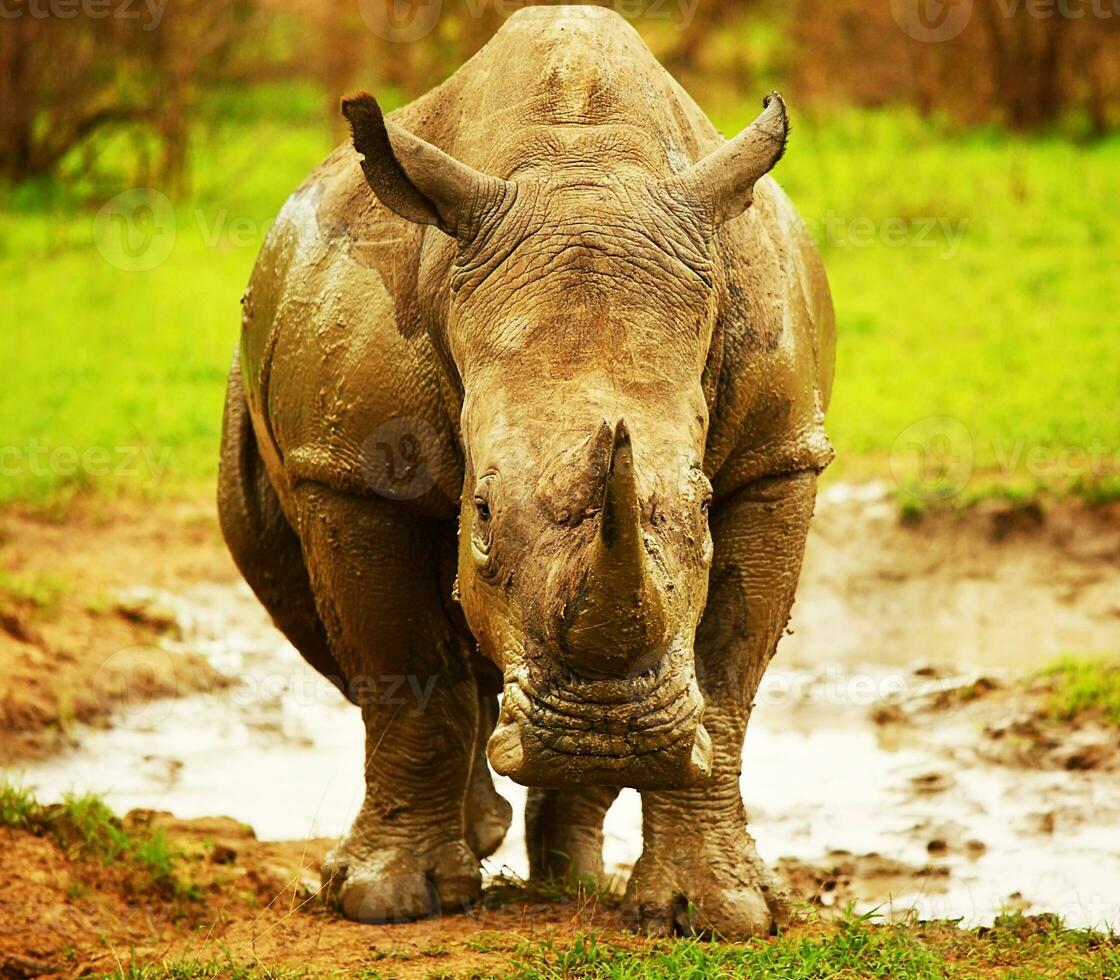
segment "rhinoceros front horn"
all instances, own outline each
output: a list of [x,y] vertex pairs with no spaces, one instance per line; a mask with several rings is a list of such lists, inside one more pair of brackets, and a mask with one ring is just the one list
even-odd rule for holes
[[644,544],[639,501],[630,435],[623,419],[613,429],[605,422],[597,442],[610,442],[598,532],[588,554],[586,573],[562,623],[559,637],[562,655],[573,667],[591,675],[626,676],[650,667],[663,655],[667,621],[664,601],[650,573],[649,558]]
[[362,156],[361,167],[367,182],[380,201],[393,212],[410,221],[433,225],[453,237],[470,237],[477,229],[479,218],[510,192],[513,186],[508,182],[482,173],[457,160],[434,145],[386,120],[376,99],[368,93],[358,93],[342,99],[341,110],[351,128],[354,148]]

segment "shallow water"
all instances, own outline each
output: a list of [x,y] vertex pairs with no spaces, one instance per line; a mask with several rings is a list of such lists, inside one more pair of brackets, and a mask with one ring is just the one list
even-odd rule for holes
[[[988,922],[1013,900],[1023,910],[1059,912],[1071,925],[1120,926],[1120,781],[1115,774],[1034,772],[982,763],[963,750],[973,733],[947,725],[893,746],[869,719],[869,707],[876,699],[906,691],[913,678],[897,669],[843,667],[821,672],[782,670],[780,655],[759,694],[744,755],[743,785],[754,834],[764,859],[789,856],[827,865],[828,851],[873,852],[918,866],[932,862],[925,845],[936,837],[950,841],[949,854],[936,860],[951,872],[931,890],[928,879],[915,877],[897,894],[867,894],[859,908],[917,909],[923,917],[962,918],[968,924]],[[80,732],[81,748],[23,770],[23,781],[49,801],[72,789],[98,791],[120,813],[134,807],[168,810],[183,818],[221,814],[249,823],[263,840],[339,835],[345,831],[361,800],[362,730],[358,712],[313,672],[271,626],[248,588],[198,586],[179,596],[161,596],[182,621],[182,647],[199,651],[239,683],[228,691],[146,704],[121,713],[113,728]],[[609,868],[626,871],[640,853],[640,799],[627,789],[607,815],[605,854]],[[497,788],[515,805],[515,825],[486,869],[526,875],[522,812],[525,790],[503,778]],[[1044,813],[1053,813],[1051,833],[1040,830]],[[967,851],[960,843],[981,841],[985,850]]]

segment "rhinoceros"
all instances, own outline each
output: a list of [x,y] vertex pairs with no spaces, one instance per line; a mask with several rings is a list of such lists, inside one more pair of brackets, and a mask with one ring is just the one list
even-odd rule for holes
[[368,93],[342,100],[353,142],[335,149],[288,199],[264,244],[242,301],[242,332],[228,384],[218,495],[222,530],[244,577],[293,646],[359,706],[366,730],[365,799],[349,833],[323,860],[324,894],[349,917],[364,921],[410,919],[466,907],[480,896],[480,861],[498,847],[512,819],[489,769],[530,787],[525,817],[531,875],[585,879],[603,875],[602,818],[622,786],[641,790],[643,849],[622,899],[627,922],[646,932],[689,930],[739,937],[765,933],[786,914],[786,895],[749,836],[740,787],[742,747],[755,693],[790,615],[819,474],[833,455],[823,427],[834,367],[834,317],[825,273],[810,234],[769,172],[787,145],[787,107],[773,92],[756,120],[727,141],[620,16],[604,8],[528,7],[510,17],[484,48],[435,89],[386,117]]

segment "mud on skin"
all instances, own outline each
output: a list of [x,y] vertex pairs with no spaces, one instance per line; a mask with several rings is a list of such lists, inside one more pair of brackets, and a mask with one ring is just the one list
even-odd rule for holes
[[835,332],[827,282],[809,235],[769,172],[784,151],[789,121],[780,95],[767,96],[761,116],[726,142],[619,15],[599,8],[549,8],[518,11],[477,55],[440,86],[387,119],[369,94],[342,101],[354,140],[323,161],[285,205],[260,255],[243,302],[243,329],[227,396],[219,496],[223,529],[238,566],[279,627],[315,668],[340,680],[385,672],[439,677],[426,711],[407,713],[357,696],[367,731],[366,800],[350,833],[324,863],[329,895],[349,917],[377,922],[464,908],[480,894],[479,860],[499,844],[511,817],[484,764],[531,787],[529,846],[535,874],[597,874],[601,869],[601,820],[617,786],[643,791],[644,849],[626,892],[627,920],[644,932],[699,931],[739,937],[767,932],[785,912],[782,891],[756,854],[739,793],[739,760],[753,696],[789,615],[819,474],[832,455],[822,427],[831,384]]

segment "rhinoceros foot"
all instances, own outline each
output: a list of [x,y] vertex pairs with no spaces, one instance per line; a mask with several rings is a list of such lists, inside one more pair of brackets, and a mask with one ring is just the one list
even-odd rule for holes
[[691,935],[716,936],[730,940],[769,935],[777,925],[784,925],[789,919],[789,898],[783,886],[762,862],[749,835],[744,831],[727,834],[725,840],[709,838],[699,845],[685,836],[671,851],[646,848],[631,876],[623,903],[623,917],[631,929],[650,935]]
[[477,901],[482,889],[478,860],[464,840],[440,844],[428,850],[405,846],[352,852],[345,842],[327,854],[322,867],[323,895],[326,901],[338,907],[347,918],[366,923],[399,922],[464,911]]

